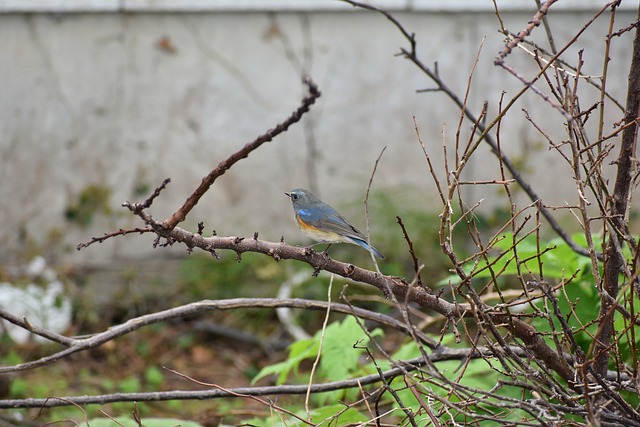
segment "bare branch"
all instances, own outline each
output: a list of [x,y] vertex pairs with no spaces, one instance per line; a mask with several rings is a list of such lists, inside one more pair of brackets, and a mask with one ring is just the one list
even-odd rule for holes
[[[628,203],[631,186],[633,166],[633,160],[635,156],[638,130],[638,118],[640,114],[640,31],[636,30],[633,46],[632,59],[629,74],[626,108],[624,120],[625,124],[632,124],[623,130],[618,158],[616,162],[617,170],[613,191],[613,202],[610,207],[609,216],[612,226],[609,232],[609,240],[606,250],[607,260],[605,264],[603,292],[607,293],[607,298],[601,298],[600,316],[602,320],[601,327],[595,341],[596,362],[595,367],[596,373],[605,374],[609,361],[609,347],[613,334],[613,312],[609,297],[616,300],[619,290],[619,274],[624,272],[625,263],[621,248],[621,241],[628,240],[626,236],[618,234],[626,229],[625,219],[628,212]],[[637,16],[640,20],[640,6]]]
[[[153,324],[179,318],[184,318],[209,311],[245,308],[275,308],[284,307],[313,310],[327,310],[328,302],[299,299],[273,298],[237,298],[222,300],[206,300],[145,315],[131,319],[124,323],[114,326],[103,332],[86,337],[78,338],[69,338],[52,333],[41,328],[30,327],[22,321],[4,310],[0,310],[0,317],[10,321],[36,334],[67,346],[67,349],[34,361],[22,363],[14,366],[0,367],[0,374],[27,370],[53,363],[71,354],[97,347],[113,339],[130,333],[143,327]],[[348,314],[371,320],[398,330],[408,335],[409,329],[407,325],[389,316],[360,308],[332,302],[331,307],[332,312]],[[434,350],[439,344],[422,332],[417,332],[418,340]]]
[[[17,408],[47,408],[76,405],[103,404],[115,402],[129,402],[183,400],[197,400],[223,398],[241,395],[249,396],[280,395],[305,395],[308,390],[314,394],[359,387],[377,383],[400,375],[404,372],[412,372],[425,365],[424,359],[421,357],[398,363],[396,367],[383,372],[351,379],[320,384],[284,385],[279,386],[247,387],[227,389],[217,386],[215,390],[195,390],[137,393],[116,393],[103,395],[85,396],[75,396],[0,400],[0,409]],[[477,350],[461,349],[449,349],[442,347],[429,355],[429,363],[451,360],[460,360],[468,357],[479,358],[492,354],[487,348]],[[339,304],[333,304],[332,309]]]

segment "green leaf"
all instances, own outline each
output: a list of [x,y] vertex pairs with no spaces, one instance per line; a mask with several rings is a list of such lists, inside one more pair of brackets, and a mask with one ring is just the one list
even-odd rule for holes
[[[322,355],[318,372],[319,376],[329,380],[336,380],[343,379],[358,368],[358,360],[364,349],[353,348],[356,343],[363,347],[367,345],[369,340],[367,336],[353,317],[348,316],[341,322],[337,321],[330,324],[325,328]],[[283,384],[292,371],[297,373],[301,362],[306,359],[315,359],[318,353],[323,330],[317,332],[313,338],[298,341],[290,345],[288,357],[285,361],[264,367],[252,381],[252,385],[264,377],[274,374],[278,375],[277,384]],[[383,333],[381,329],[376,329],[369,333],[373,336],[381,336]]]
[[346,409],[345,405],[336,404],[317,408],[311,411],[312,421],[317,426],[336,426],[357,425],[365,422],[369,419],[353,407]]
[[[565,314],[565,319],[569,326],[574,332],[574,336],[577,342],[584,351],[588,350],[592,340],[591,336],[595,333],[598,324],[592,324],[588,326],[586,331],[582,330],[584,326],[597,317],[600,305],[600,301],[592,279],[588,280],[575,280],[567,284],[561,289],[554,294],[558,302],[557,304],[560,312]],[[543,333],[551,331],[551,326],[548,320],[543,318],[533,318],[531,323],[539,333]],[[550,302],[545,299],[540,299],[534,303],[541,311],[545,311],[545,306],[551,310]],[[561,326],[556,318],[553,316],[555,329],[560,330]],[[550,338],[547,338],[551,345]]]
[[319,348],[319,342],[312,338],[295,342],[289,346],[289,356],[285,361],[264,367],[260,371],[252,381],[251,383],[254,384],[261,379],[269,375],[276,374],[278,375],[277,384],[280,385],[284,383],[292,370],[297,373],[300,364],[303,360],[314,357],[317,353]]
[[396,351],[393,355],[392,360],[407,360],[415,358],[421,356],[421,353],[415,341],[411,340],[404,344],[399,348]]
[[[320,371],[323,376],[331,381],[335,381],[346,378],[359,367],[359,359],[369,341],[369,339],[358,324],[354,317],[350,316],[344,319],[341,323],[335,322],[327,327],[323,344],[322,357],[320,364]],[[382,335],[382,331],[378,328],[371,332],[371,336],[378,336]],[[361,348],[355,348],[356,345]]]

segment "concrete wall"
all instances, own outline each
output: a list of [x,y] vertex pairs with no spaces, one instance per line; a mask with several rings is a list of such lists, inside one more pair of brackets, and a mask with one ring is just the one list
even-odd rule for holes
[[[36,3],[5,2],[0,4],[0,149],[0,260],[8,260],[25,251],[41,251],[60,261],[105,262],[114,257],[143,256],[151,251],[151,238],[125,237],[76,253],[75,244],[116,228],[140,224],[118,205],[125,200],[140,200],[167,176],[173,180],[150,211],[161,219],[170,214],[220,160],[288,116],[300,101],[303,90],[300,77],[305,69],[319,85],[323,96],[304,121],[240,163],[217,182],[184,224],[192,229],[199,220],[220,234],[249,235],[258,230],[262,238],[276,240],[283,235],[290,241],[305,241],[295,227],[289,202],[283,192],[299,186],[316,189],[325,200],[341,207],[362,199],[376,158],[387,145],[373,187],[388,192],[397,203],[382,214],[391,215],[408,208],[433,209],[435,194],[411,118],[415,115],[425,142],[435,158],[440,158],[443,126],[448,143],[453,143],[460,111],[441,93],[415,93],[434,86],[417,68],[395,54],[407,43],[387,20],[374,13],[338,9],[288,6],[275,10],[182,10],[172,13],[139,12],[142,8],[121,12],[64,10],[53,13],[27,13],[25,7]],[[508,98],[520,89],[522,84],[492,64],[503,44],[490,1],[472,11],[395,10],[393,14],[417,36],[419,56],[430,66],[437,61],[440,74],[462,95],[478,49],[485,38],[470,94],[469,106],[477,112],[486,99],[494,115],[502,90]],[[570,173],[523,116],[522,107],[537,121],[549,126],[550,135],[560,141],[564,134],[560,115],[533,95],[526,96],[514,107],[504,123],[501,138],[504,149],[520,161],[526,160],[525,172],[548,204],[576,203]],[[97,214],[86,229],[65,219],[65,213],[91,184],[110,188],[110,213]],[[577,49],[585,49],[585,73],[601,74],[604,39],[610,21],[607,14],[588,29],[566,58],[575,61]],[[613,41],[608,90],[624,103],[631,39],[628,34]],[[558,47],[574,36],[594,14],[588,11],[561,11],[550,15]],[[498,179],[494,158],[484,148],[468,170],[467,179]],[[502,14],[507,27],[518,32],[532,17],[531,7]],[[469,204],[486,197],[488,208],[506,203],[497,190],[469,188]],[[516,52],[508,62],[530,76],[536,71],[524,52]],[[623,28],[635,19],[635,11],[629,10],[617,14],[615,28]],[[597,90],[584,92],[583,106],[598,99]],[[608,129],[622,114],[609,107]],[[364,225],[361,209],[349,215],[357,225]],[[542,42],[544,34],[539,28],[533,38]]]

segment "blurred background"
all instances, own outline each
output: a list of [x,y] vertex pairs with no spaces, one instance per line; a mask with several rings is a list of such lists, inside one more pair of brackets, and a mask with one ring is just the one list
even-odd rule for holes
[[[73,307],[55,303],[70,322],[58,327],[69,334],[93,332],[133,316],[205,298],[244,296],[276,296],[280,285],[298,268],[249,253],[239,265],[234,254],[223,253],[221,262],[200,254],[188,255],[182,247],[153,249],[151,235],[118,237],[77,252],[76,245],[107,232],[142,225],[120,203],[144,200],[167,176],[173,180],[148,211],[160,220],[172,214],[218,162],[290,115],[305,93],[301,75],[309,74],[323,94],[302,121],[237,164],[214,185],[181,226],[194,231],[198,222],[204,222],[206,234],[250,236],[257,231],[262,239],[307,245],[309,241],[297,230],[286,191],[305,186],[342,211],[360,230],[365,227],[363,200],[376,159],[386,147],[373,180],[370,219],[373,242],[388,257],[383,272],[405,276],[413,272],[395,216],[402,215],[433,278],[445,277],[448,267],[437,251],[437,215],[442,208],[415,131],[413,119],[442,179],[442,142],[453,146],[461,111],[442,92],[432,91],[434,83],[413,64],[396,54],[409,43],[385,17],[330,0],[205,1],[201,0],[49,0],[0,0],[0,242],[0,279],[14,287],[35,284],[67,296]],[[523,84],[492,64],[504,42],[492,0],[387,0],[374,3],[388,10],[416,38],[418,55],[426,66],[436,68],[446,84],[463,98],[474,62],[478,61],[469,93],[468,107],[478,115],[486,100],[489,118],[496,116],[502,94],[509,100]],[[501,145],[549,206],[577,203],[570,170],[550,150],[547,142],[525,117],[524,109],[558,143],[566,136],[561,115],[530,92],[518,100],[501,129]],[[207,367],[231,346],[193,345],[205,339],[191,328],[181,325],[132,344],[127,360],[149,357],[159,336],[171,341],[163,363],[173,359],[175,348],[185,348],[192,359],[185,365]],[[557,47],[567,44],[605,2],[594,0],[559,1],[549,17]],[[579,49],[585,49],[583,73],[599,77],[609,20],[598,19],[568,51],[577,62]],[[631,42],[629,38],[613,42],[607,90],[624,105]],[[261,333],[276,340],[283,336],[271,311],[209,320],[245,331]],[[501,188],[466,186],[468,205],[484,200],[479,212],[489,225],[509,208]],[[497,1],[504,26],[515,33],[525,28],[536,9],[535,1]],[[497,161],[484,145],[465,172],[467,180],[499,179]],[[531,78],[537,71],[526,52],[520,49],[506,59],[508,64]],[[354,247],[333,249],[332,256],[368,265],[368,255]],[[637,4],[622,2],[615,29],[634,21]],[[5,362],[29,359],[41,351],[36,348],[4,352]],[[6,392],[15,397],[38,394],[26,380]],[[324,300],[326,289],[309,286],[292,294]],[[259,369],[233,352],[226,357],[251,374]],[[164,384],[155,371],[130,375],[142,382]],[[67,382],[40,394],[67,394],[74,388]],[[558,217],[570,230],[578,228],[568,212]],[[623,113],[610,108],[606,123],[620,121]],[[471,126],[467,121],[461,127],[462,142],[469,138]],[[97,361],[111,360],[106,349],[97,349]],[[593,99],[581,99],[583,106],[599,100],[599,91],[592,90]],[[515,186],[511,188],[520,203],[530,203]],[[544,45],[544,31],[539,30],[531,37]],[[265,317],[274,321],[265,332]]]

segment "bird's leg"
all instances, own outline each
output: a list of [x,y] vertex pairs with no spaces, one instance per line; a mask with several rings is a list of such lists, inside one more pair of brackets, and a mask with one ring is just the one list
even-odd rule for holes
[[[324,244],[326,242],[319,242],[312,245],[305,247],[307,255],[311,255],[315,253],[315,250],[312,248],[320,244]],[[329,243],[325,250],[321,253],[324,256],[328,258],[328,251],[332,243]]]
[[321,254],[327,258],[329,257],[328,252],[328,251],[332,244],[330,243],[329,243],[325,250]]
[[322,244],[320,243],[316,243],[309,246],[306,246],[304,247],[305,251],[305,255],[312,255],[316,253],[316,252],[313,248],[319,244]]

